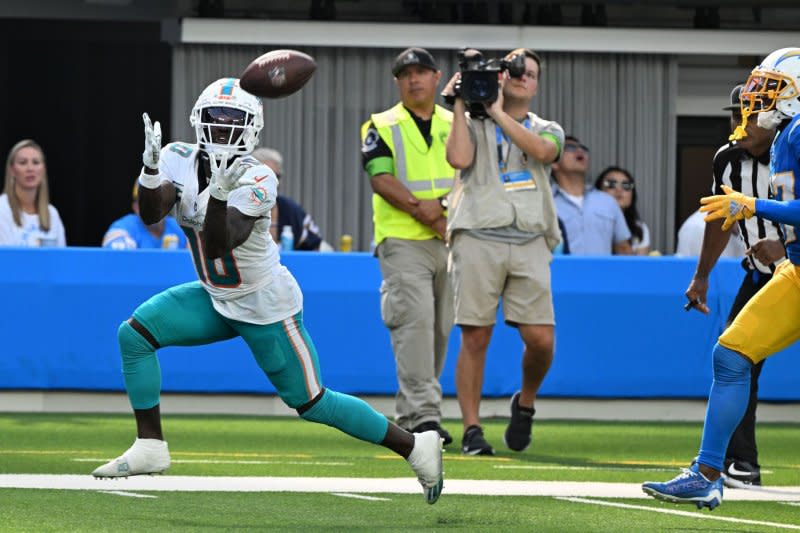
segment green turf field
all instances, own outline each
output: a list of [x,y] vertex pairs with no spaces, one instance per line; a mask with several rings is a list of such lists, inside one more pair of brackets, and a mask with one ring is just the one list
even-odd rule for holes
[[[486,422],[486,435],[500,453],[494,458],[463,457],[452,444],[445,454],[445,491],[435,506],[427,506],[420,494],[334,494],[326,492],[215,492],[212,484],[198,492],[127,489],[127,480],[96,481],[97,490],[69,490],[0,488],[0,531],[137,531],[266,530],[287,531],[321,529],[351,531],[439,529],[457,531],[757,531],[800,530],[800,502],[727,501],[713,513],[644,499],[603,497],[566,499],[546,496],[503,496],[448,494],[448,480],[477,480],[610,482],[638,483],[671,478],[695,456],[701,429],[700,424],[559,422],[539,421],[535,425],[533,446],[521,454],[505,451],[501,438],[504,420]],[[382,448],[356,441],[324,426],[288,418],[164,416],[164,425],[173,463],[166,476],[146,476],[154,482],[182,476],[238,476],[307,477],[313,486],[314,478],[414,478],[404,461]],[[134,423],[130,416],[51,414],[0,414],[0,478],[5,474],[77,474],[88,475],[94,467],[124,451],[133,440]],[[764,484],[771,488],[800,486],[800,426],[759,424],[758,435]],[[454,435],[461,433],[458,422],[446,424]]]

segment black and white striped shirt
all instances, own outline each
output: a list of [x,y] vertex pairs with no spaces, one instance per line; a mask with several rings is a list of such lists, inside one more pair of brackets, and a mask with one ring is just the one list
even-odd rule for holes
[[[725,194],[720,186],[725,185],[747,196],[765,199],[772,197],[770,188],[769,152],[756,159],[733,141],[721,147],[714,156],[713,165],[713,174],[714,178],[712,190],[714,194]],[[739,221],[740,237],[744,242],[747,249],[761,239],[777,239],[783,242],[783,237],[779,224],[755,216],[746,220]],[[770,274],[774,272],[777,265],[784,260],[783,258],[766,266],[750,255],[745,259],[744,266],[750,270],[756,269],[763,273]]]

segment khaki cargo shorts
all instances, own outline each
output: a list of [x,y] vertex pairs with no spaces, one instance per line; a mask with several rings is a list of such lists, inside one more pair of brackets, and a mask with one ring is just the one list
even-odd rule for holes
[[450,250],[449,265],[454,292],[455,323],[459,325],[485,326],[495,324],[500,297],[502,297],[505,322],[512,324],[555,325],[552,299],[550,264],[553,258],[544,238],[540,237],[521,245],[478,239],[460,231],[454,237]]

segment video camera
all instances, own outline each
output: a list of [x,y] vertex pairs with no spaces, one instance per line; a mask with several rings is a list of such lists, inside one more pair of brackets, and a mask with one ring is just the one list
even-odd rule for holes
[[472,118],[483,119],[487,118],[486,107],[497,100],[499,87],[498,74],[506,70],[510,77],[519,78],[525,74],[525,54],[516,54],[509,59],[501,58],[485,60],[483,55],[479,50],[465,48],[460,50],[458,55],[461,78],[454,88],[455,94],[454,96],[445,96],[445,102],[452,105],[455,100],[455,95],[462,98]]

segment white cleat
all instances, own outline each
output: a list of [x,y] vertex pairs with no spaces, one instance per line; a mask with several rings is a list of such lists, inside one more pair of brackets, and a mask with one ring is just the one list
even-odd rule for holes
[[119,457],[95,469],[91,474],[97,478],[115,478],[146,474],[161,474],[170,466],[170,459],[167,442],[156,439],[143,439],[137,438],[132,446]]
[[407,460],[417,476],[419,481],[423,488],[427,504],[434,504],[438,500],[443,488],[443,463],[442,459],[443,445],[443,440],[437,431],[432,430],[421,433],[414,433],[415,441],[413,450]]

